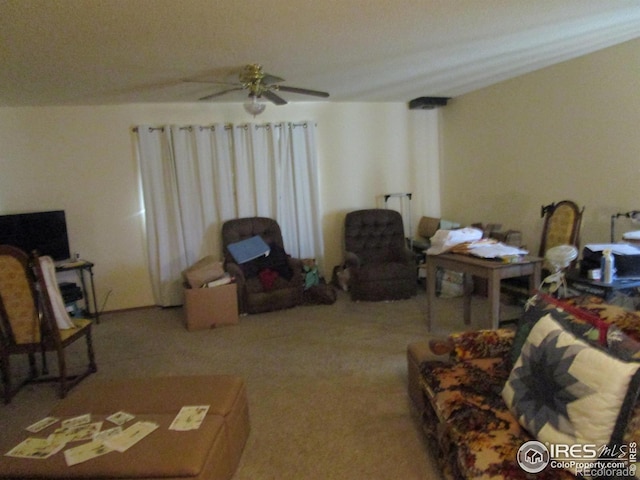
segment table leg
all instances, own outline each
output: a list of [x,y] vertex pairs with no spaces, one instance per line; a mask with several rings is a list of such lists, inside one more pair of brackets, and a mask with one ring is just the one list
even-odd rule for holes
[[500,304],[500,278],[497,271],[493,271],[487,276],[488,286],[487,284],[488,290],[489,316],[491,324],[491,328],[495,329],[499,328]]
[[431,329],[434,317],[434,306],[436,295],[436,267],[434,262],[427,261],[427,275],[426,279],[427,291],[427,330],[431,332]]
[[534,266],[534,271],[529,277],[529,293],[532,295],[534,291],[535,291],[539,288],[541,281],[541,262],[536,262]]
[[83,295],[85,311],[87,316],[91,316],[91,310],[90,301],[87,290],[86,285],[84,274],[84,270],[81,268],[76,271],[81,282],[81,286]]
[[473,286],[473,277],[471,274],[463,273],[463,305],[463,309],[464,321],[465,325],[470,325],[471,321],[471,305]]
[[94,310],[93,314],[97,324],[101,323],[100,322],[98,307],[97,303],[97,299],[95,291],[94,277],[92,269],[92,267],[89,267],[90,281]]

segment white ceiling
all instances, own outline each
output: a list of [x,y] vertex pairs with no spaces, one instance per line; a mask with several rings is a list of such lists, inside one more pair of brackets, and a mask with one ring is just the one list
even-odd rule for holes
[[[191,102],[220,88],[214,85],[182,82],[186,78],[206,78],[222,81],[234,81],[237,68],[249,63],[261,63],[267,72],[287,79],[283,84],[331,92],[328,101],[405,102],[420,96],[441,96],[454,97],[503,80],[626,41],[640,37],[640,0],[186,0],[0,0],[0,106],[98,104],[145,102]],[[281,93],[288,101],[326,101],[311,97]],[[215,101],[243,101],[242,92],[218,97]]]

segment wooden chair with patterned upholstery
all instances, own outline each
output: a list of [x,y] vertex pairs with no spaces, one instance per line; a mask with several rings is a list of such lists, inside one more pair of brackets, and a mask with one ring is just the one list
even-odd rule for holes
[[[579,253],[580,232],[584,206],[580,209],[576,203],[570,200],[564,200],[541,207],[541,216],[544,220],[538,256],[544,258],[549,249],[563,245],[570,245],[575,247]],[[520,277],[501,281],[501,291],[524,303],[529,296],[528,279]],[[547,276],[552,270],[546,262],[543,265],[543,278]]]
[[543,258],[549,249],[561,245],[570,245],[574,246],[579,250],[581,224],[584,208],[580,209],[575,202],[568,200],[564,200],[557,203],[552,203],[546,206],[541,207],[541,216],[544,217],[544,223],[540,247],[538,256]]
[[[88,319],[70,319],[64,308],[64,304],[55,277],[55,267],[50,257],[39,257],[34,253],[32,258],[21,250],[11,246],[0,245],[0,363],[5,403],[9,403],[13,397],[24,384],[33,382],[54,381],[59,382],[59,394],[62,399],[71,388],[84,378],[97,370],[91,335],[92,322]],[[66,347],[83,338],[86,340],[88,363],[87,368],[75,375],[69,375],[67,366]],[[27,354],[29,358],[29,374],[25,380],[14,386],[13,382],[10,356],[18,354]],[[51,351],[57,355],[57,376],[49,376],[46,353]],[[42,356],[42,376],[36,366],[36,355],[39,351]]]
[[29,265],[29,259],[22,251],[10,246],[0,245],[0,369],[2,377],[3,391],[3,396],[5,403],[9,403],[12,398],[22,385],[14,386],[12,382],[10,356],[16,354],[27,354],[29,361],[29,375],[23,384],[34,380],[38,375],[36,364],[36,353],[41,352],[41,339],[37,304],[34,300],[36,296],[35,285]]

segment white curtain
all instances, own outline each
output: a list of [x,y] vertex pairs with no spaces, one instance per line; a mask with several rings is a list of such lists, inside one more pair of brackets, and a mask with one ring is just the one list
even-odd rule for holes
[[320,209],[319,200],[318,163],[316,148],[315,129],[311,123],[305,123],[301,125],[295,124],[283,125],[276,157],[276,172],[278,189],[277,210],[277,218],[283,231],[284,245],[290,247],[288,251],[296,258],[319,258],[323,249],[320,221],[318,213]]
[[296,258],[316,258],[321,263],[323,248],[320,226],[317,154],[315,140],[315,125],[308,122],[299,124],[251,124],[236,126],[217,124],[210,126],[172,126],[156,127],[141,125],[136,128],[138,152],[142,181],[150,272],[156,304],[165,306],[182,304],[182,271],[206,254],[222,258],[221,224],[228,219],[255,216],[275,217],[282,230],[285,250]]

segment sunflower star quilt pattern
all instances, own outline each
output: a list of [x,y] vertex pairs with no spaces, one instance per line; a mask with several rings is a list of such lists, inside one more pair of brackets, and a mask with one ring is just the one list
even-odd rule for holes
[[517,360],[502,391],[502,397],[510,410],[524,428],[542,442],[571,444],[585,442],[603,445],[619,441],[626,425],[628,414],[622,407],[628,395],[636,400],[640,376],[638,371],[640,364],[625,362],[613,357],[577,338],[565,329],[550,315],[546,315],[537,322],[528,335]]

